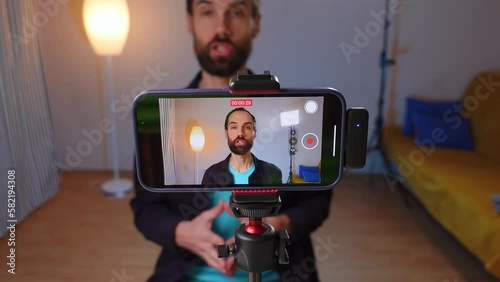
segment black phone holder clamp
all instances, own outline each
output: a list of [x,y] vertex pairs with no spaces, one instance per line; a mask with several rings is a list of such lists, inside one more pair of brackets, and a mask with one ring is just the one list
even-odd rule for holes
[[277,215],[281,207],[281,201],[278,189],[272,190],[233,190],[230,199],[230,206],[234,214],[238,218],[249,218],[249,223],[240,225],[235,232],[235,242],[232,246],[224,245],[217,246],[218,258],[226,258],[232,255],[235,259],[235,265],[240,269],[248,272],[249,281],[254,282],[258,282],[262,281],[262,272],[273,269],[279,264],[289,264],[289,257],[286,248],[290,243],[290,239],[286,230],[277,231],[272,225],[263,222],[261,218]]
[[280,84],[277,77],[274,75],[272,75],[270,71],[264,71],[264,74],[237,74],[236,76],[232,77],[229,83],[229,89],[231,93],[245,93],[249,92],[254,93],[275,93],[280,91]]

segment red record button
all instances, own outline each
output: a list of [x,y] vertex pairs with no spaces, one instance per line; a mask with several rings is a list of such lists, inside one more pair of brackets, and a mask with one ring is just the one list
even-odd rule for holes
[[318,136],[316,134],[312,133],[308,133],[303,136],[301,141],[302,145],[305,149],[310,150],[314,149],[318,146],[319,142]]

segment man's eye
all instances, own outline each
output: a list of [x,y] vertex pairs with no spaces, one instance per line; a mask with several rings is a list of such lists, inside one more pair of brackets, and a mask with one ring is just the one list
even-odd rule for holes
[[205,10],[201,12],[201,15],[204,16],[211,16],[213,14],[212,10]]
[[231,12],[231,16],[237,17],[241,17],[245,15],[244,14],[242,11],[238,10],[232,10]]

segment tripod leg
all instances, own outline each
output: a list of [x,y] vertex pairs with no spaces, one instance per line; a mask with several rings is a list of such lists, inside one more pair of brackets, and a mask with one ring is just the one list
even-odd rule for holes
[[249,276],[247,277],[249,277],[248,281],[251,282],[262,282],[262,273],[255,273],[249,272],[248,274]]

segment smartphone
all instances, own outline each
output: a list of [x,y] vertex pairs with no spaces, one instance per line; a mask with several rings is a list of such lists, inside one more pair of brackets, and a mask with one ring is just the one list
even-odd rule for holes
[[[248,91],[243,94],[230,93],[227,89],[210,89],[152,90],[141,93],[135,100],[133,106],[133,117],[136,152],[136,168],[139,181],[145,189],[155,192],[188,192],[243,189],[278,189],[282,191],[326,190],[334,187],[341,177],[343,165],[344,130],[346,106],[344,97],[336,90],[329,88],[309,89],[281,89],[278,93],[265,94]],[[238,162],[245,158],[252,161],[245,166],[236,168]],[[232,121],[240,116],[248,121]],[[249,169],[244,171],[239,168]]]

